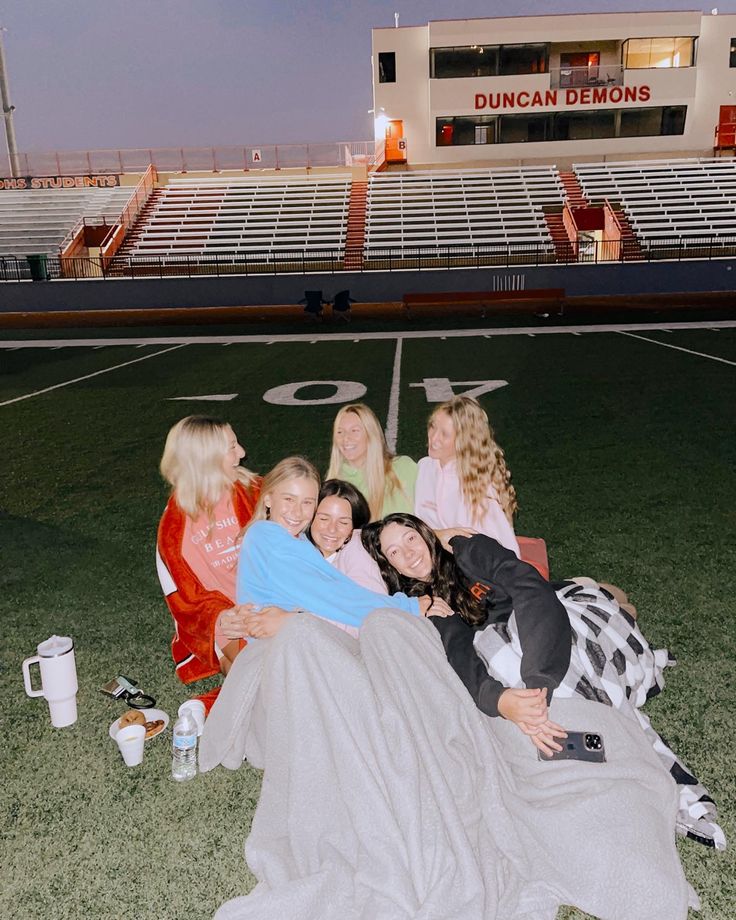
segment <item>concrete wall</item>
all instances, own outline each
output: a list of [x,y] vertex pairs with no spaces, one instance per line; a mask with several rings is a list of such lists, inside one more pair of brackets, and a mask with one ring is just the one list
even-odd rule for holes
[[736,262],[731,260],[592,265],[527,267],[503,269],[353,273],[214,278],[121,279],[103,280],[0,283],[0,312],[36,312],[70,310],[106,310],[189,307],[260,306],[274,304],[295,304],[303,295],[304,289],[322,289],[326,300],[345,287],[360,302],[398,301],[406,293],[506,290],[512,288],[564,288],[568,296],[591,296],[726,291],[736,290]]

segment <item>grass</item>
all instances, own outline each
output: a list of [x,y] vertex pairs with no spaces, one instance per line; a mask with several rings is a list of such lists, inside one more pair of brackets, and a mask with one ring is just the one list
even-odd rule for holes
[[[130,675],[171,715],[192,691],[177,682],[168,651],[171,627],[152,566],[155,529],[166,495],[156,469],[167,427],[187,412],[211,412],[229,419],[249,450],[248,465],[262,472],[287,453],[303,452],[325,469],[333,405],[289,407],[263,403],[265,389],[294,380],[359,380],[369,388],[365,399],[386,419],[394,356],[393,341],[380,342],[209,346],[193,345],[0,409],[3,453],[0,503],[3,763],[0,915],[23,920],[209,917],[224,899],[246,892],[255,883],[243,860],[243,844],[258,796],[260,776],[248,767],[233,773],[220,769],[181,786],[170,780],[170,732],[148,743],[143,767],[126,771],[106,728],[124,708],[97,692],[100,685],[118,673]],[[728,838],[734,839],[735,787],[732,748],[736,667],[734,510],[733,367],[617,334],[404,341],[398,450],[417,457],[423,452],[427,399],[412,383],[442,375],[454,380],[506,379],[509,385],[483,398],[512,468],[521,503],[518,532],[546,537],[554,575],[587,574],[625,586],[639,608],[645,635],[679,656],[665,692],[647,706],[655,725],[715,795]],[[154,352],[158,348],[0,350],[0,402]],[[78,723],[64,731],[51,728],[45,703],[24,696],[20,664],[52,632],[74,636],[80,687]],[[702,920],[731,920],[736,899],[736,866],[731,850],[721,855],[684,840],[679,845],[686,873],[703,900]],[[736,361],[736,333],[703,331],[646,334],[667,343]],[[226,404],[171,402],[173,396],[238,392],[238,398]],[[581,918],[580,912],[562,910],[560,917]]]

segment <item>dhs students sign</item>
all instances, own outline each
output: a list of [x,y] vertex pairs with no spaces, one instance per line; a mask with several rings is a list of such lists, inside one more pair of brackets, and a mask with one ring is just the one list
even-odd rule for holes
[[66,189],[104,188],[112,188],[120,185],[120,175],[94,175],[68,176],[59,176],[36,177],[36,176],[0,178],[0,190],[43,190]]

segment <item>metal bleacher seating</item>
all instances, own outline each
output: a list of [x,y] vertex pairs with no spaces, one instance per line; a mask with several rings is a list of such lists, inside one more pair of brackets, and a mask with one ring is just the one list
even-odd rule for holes
[[115,223],[134,189],[122,186],[109,189],[5,190],[0,193],[0,256],[14,256],[21,258],[29,254],[42,253],[55,255],[67,235],[83,217],[91,224]]
[[725,158],[702,158],[647,161],[576,164],[573,168],[588,200],[594,204],[604,199],[620,203],[636,236],[641,240],[654,243],[682,238],[685,242],[736,235],[736,160]]
[[563,204],[563,189],[555,166],[454,170],[434,170],[376,174],[370,177],[366,224],[366,257],[379,257],[382,249],[405,250],[420,247],[424,250],[441,247],[522,244],[553,252],[552,240],[544,218],[543,206]]
[[150,257],[158,259],[175,256],[224,256],[258,252],[275,254],[300,251],[337,250],[344,247],[351,182],[350,175],[325,175],[316,177],[305,176],[249,178],[175,178],[160,190],[146,219],[137,228],[127,254],[132,257]]

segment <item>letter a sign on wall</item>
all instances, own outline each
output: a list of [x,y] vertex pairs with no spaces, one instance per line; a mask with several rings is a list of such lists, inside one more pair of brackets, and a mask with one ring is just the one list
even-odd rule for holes
[[262,154],[261,149],[253,149],[251,153],[252,161],[254,163],[260,163],[262,160]]

